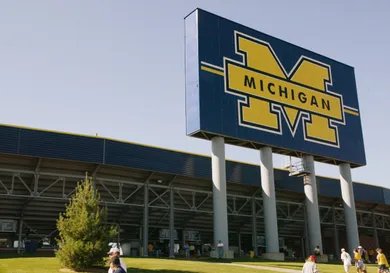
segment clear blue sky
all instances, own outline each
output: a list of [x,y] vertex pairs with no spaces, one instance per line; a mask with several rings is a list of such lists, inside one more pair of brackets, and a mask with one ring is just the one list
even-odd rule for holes
[[[389,178],[388,167],[390,148],[387,138],[390,132],[389,109],[390,19],[390,1],[262,1],[258,0],[228,1],[141,0],[115,1],[70,0],[64,1],[25,0],[25,1],[0,1],[0,89],[1,95],[0,122],[48,129],[103,136],[205,154],[210,154],[210,143],[185,136],[184,94],[184,17],[195,8],[199,7],[290,42],[351,65],[355,67],[368,166],[353,170],[353,180],[386,186]],[[227,158],[254,163],[259,163],[259,155],[257,151],[227,146]],[[338,168],[334,166],[317,164],[317,174],[338,177]],[[281,166],[281,157],[275,157],[275,166]]]

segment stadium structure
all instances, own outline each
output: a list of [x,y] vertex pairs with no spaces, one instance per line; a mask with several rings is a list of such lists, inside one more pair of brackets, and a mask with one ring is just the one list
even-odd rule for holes
[[[131,244],[131,251],[127,255],[148,255],[141,250],[150,242],[158,242],[163,249],[169,245],[170,233],[175,244],[182,245],[184,240],[199,246],[213,244],[213,210],[211,162],[210,157],[110,139],[2,125],[0,129],[0,213],[1,229],[0,237],[2,251],[18,251],[18,241],[22,241],[20,252],[24,251],[23,242],[27,240],[40,242],[38,251],[51,251],[55,247],[56,221],[74,191],[76,183],[84,178],[86,172],[91,176],[102,197],[102,205],[107,206],[109,223],[119,223],[121,230],[119,240],[121,244]],[[226,161],[229,244],[237,256],[254,248],[264,249],[264,221],[259,166],[233,161]],[[303,178],[291,176],[288,170],[275,169],[276,200],[280,248],[286,250],[286,257],[293,251],[309,253],[305,210]],[[356,203],[356,211],[361,245],[368,247],[381,247],[388,251],[390,231],[390,191],[386,188],[354,182],[353,187]],[[343,208],[339,180],[317,175],[317,184],[323,247],[325,253],[336,254],[347,244]]]
[[[369,248],[381,247],[387,252],[390,227],[390,192],[386,188],[352,182],[351,169],[366,166],[366,159],[354,69],[350,66],[200,9],[196,9],[185,17],[185,53],[186,135],[211,141],[211,157],[187,153],[104,138],[60,133],[5,125],[0,126],[0,217],[1,225],[0,242],[3,250],[18,251],[55,248],[56,220],[74,191],[77,182],[83,179],[87,171],[102,196],[101,205],[108,208],[108,224],[120,225],[120,232],[116,241],[123,246],[125,256],[149,256],[148,247],[151,242],[169,257],[183,254],[183,245],[188,242],[196,247],[196,253],[217,257],[217,252],[213,250],[221,239],[223,243],[223,258],[244,255],[250,251],[267,259],[282,260],[289,256],[308,256],[318,247],[324,260],[340,254],[339,249],[343,246],[350,251],[360,245]],[[225,144],[254,149],[259,152],[259,165],[225,160]],[[315,175],[315,161],[338,166],[340,174],[339,180]],[[301,161],[291,164],[284,170],[273,168],[273,153],[296,157]]]

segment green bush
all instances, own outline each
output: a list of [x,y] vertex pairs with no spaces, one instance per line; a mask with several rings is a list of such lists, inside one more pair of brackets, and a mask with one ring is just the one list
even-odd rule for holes
[[86,176],[85,180],[78,183],[75,194],[72,197],[70,202],[66,207],[65,213],[61,213],[57,222],[57,226],[59,233],[59,239],[56,239],[60,249],[55,252],[57,257],[63,266],[77,270],[103,265],[107,256],[108,245],[110,241],[117,233],[117,228],[112,226],[107,225],[107,209],[99,207],[100,196],[98,192],[94,190],[92,180]]

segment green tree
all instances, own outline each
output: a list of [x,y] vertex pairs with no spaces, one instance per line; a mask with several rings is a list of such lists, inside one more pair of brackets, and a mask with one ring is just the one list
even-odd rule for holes
[[107,209],[99,206],[100,197],[99,193],[95,190],[91,179],[86,175],[85,180],[78,183],[75,192],[66,208],[65,212],[61,213],[57,222],[57,226],[59,233],[59,239],[56,239],[60,249],[55,252],[57,257],[63,266],[76,270],[103,265],[107,256],[108,245],[110,241],[117,233],[117,227],[107,225]]

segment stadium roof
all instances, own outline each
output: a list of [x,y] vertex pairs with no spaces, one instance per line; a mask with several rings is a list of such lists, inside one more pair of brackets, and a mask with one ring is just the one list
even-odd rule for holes
[[[81,135],[6,125],[0,125],[0,153],[8,154],[77,161],[125,167],[194,178],[211,179],[211,161],[210,157],[128,142],[114,140],[107,138]],[[257,165],[228,160],[226,164],[227,172],[227,182],[258,186],[260,186],[260,169]],[[359,183],[354,183],[355,200],[383,204],[390,204],[390,190],[377,186]],[[303,193],[302,178],[296,177],[290,177],[286,170],[275,169],[275,183],[276,189],[292,191]],[[318,191],[319,195],[340,198],[341,194],[339,180],[321,176],[317,176]]]
[[[171,185],[174,190],[175,228],[199,230],[210,234],[213,229],[213,214],[211,171],[211,161],[210,157],[93,136],[78,135],[5,125],[0,125],[0,219],[24,219],[25,231],[34,230],[43,236],[54,232],[59,213],[64,211],[65,205],[74,191],[78,181],[82,180],[86,172],[95,178],[96,187],[101,196],[102,205],[108,206],[108,222],[119,222],[125,230],[121,236],[137,236],[142,225],[145,188],[149,193],[149,225],[154,233],[159,228],[168,228],[169,194]],[[256,200],[257,218],[263,218],[262,209],[260,178],[260,167],[256,165],[232,161],[227,161],[227,198],[229,222],[229,231],[251,233],[251,222],[248,217],[252,217],[251,200]],[[280,232],[283,236],[301,236],[304,219],[304,196],[303,177],[290,177],[288,171],[275,169],[275,181],[278,219]],[[388,189],[370,185],[355,183],[354,188],[357,213],[361,214],[359,227],[366,227],[374,212],[377,217],[386,217],[390,211],[390,194]],[[340,183],[337,179],[317,176],[321,222],[325,226],[332,227],[332,208],[336,209],[338,225],[344,225]],[[257,228],[260,235],[264,230],[263,221],[259,219]],[[382,228],[389,228],[384,223]],[[146,180],[149,186],[145,187]]]

